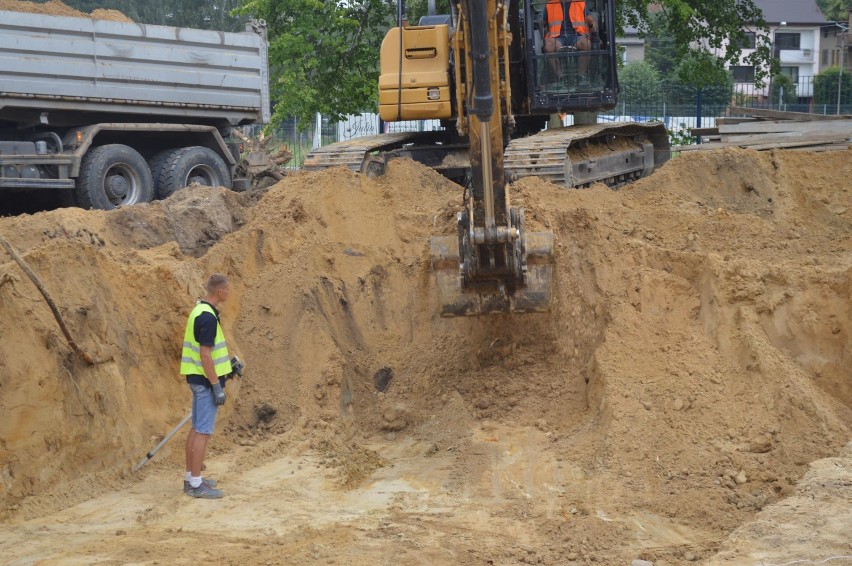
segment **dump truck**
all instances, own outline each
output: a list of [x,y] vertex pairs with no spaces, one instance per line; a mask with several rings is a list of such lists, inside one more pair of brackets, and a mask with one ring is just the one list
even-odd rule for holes
[[266,23],[252,20],[243,32],[235,33],[8,11],[0,11],[0,203],[11,191],[62,190],[68,201],[82,208],[108,209],[159,199],[193,183],[244,190],[251,184],[240,165],[239,140],[231,136],[235,127],[269,122],[270,115]]

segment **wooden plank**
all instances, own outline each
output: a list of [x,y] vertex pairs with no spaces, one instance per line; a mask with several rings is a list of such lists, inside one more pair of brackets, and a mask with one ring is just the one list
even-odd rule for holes
[[755,133],[806,132],[848,132],[852,133],[852,120],[841,120],[843,121],[819,122],[775,121],[723,126],[719,126],[719,130],[720,134],[750,134]]
[[[677,148],[677,151],[683,152],[698,151],[712,150],[717,149],[721,149],[729,147],[737,147],[736,144],[722,143],[717,142],[708,143],[696,144],[688,146],[681,146]],[[674,147],[672,150],[675,151]]]
[[698,151],[704,151],[734,147],[760,151],[772,149],[796,149],[817,151],[832,150],[844,150],[852,146],[852,142],[845,140],[835,141],[829,140],[803,139],[798,139],[778,140],[767,143],[744,144],[735,142],[712,142],[672,148],[673,151],[685,152]]
[[852,115],[828,115],[794,112],[790,112],[766,109],[751,108],[735,106],[730,106],[729,111],[732,115],[741,116],[768,117],[767,118],[806,121],[826,121],[848,119],[852,118]]
[[815,152],[834,151],[844,151],[852,147],[848,144],[830,144],[819,146],[809,146],[805,147],[789,148],[790,151],[811,151]]
[[736,124],[753,122],[762,120],[762,118],[754,117],[720,117],[722,118],[717,118],[716,122],[717,126],[724,125],[732,125]]
[[764,144],[757,144],[748,146],[747,148],[760,151],[770,149],[785,149],[813,147],[830,145],[834,144],[829,140],[791,140],[786,142],[782,141]]
[[689,131],[693,136],[698,136],[717,135],[720,133],[717,127],[708,128],[690,128]]
[[833,143],[843,141],[852,138],[852,132],[837,133],[829,132],[810,132],[806,134],[787,132],[769,133],[752,135],[726,136],[723,135],[721,141],[743,146],[774,143],[818,142],[825,143]]

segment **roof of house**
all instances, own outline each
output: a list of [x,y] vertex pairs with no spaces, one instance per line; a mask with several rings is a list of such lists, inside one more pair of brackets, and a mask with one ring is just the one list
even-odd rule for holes
[[765,21],[770,25],[785,22],[789,25],[818,24],[824,24],[828,22],[817,5],[815,0],[754,0],[755,5],[763,11]]

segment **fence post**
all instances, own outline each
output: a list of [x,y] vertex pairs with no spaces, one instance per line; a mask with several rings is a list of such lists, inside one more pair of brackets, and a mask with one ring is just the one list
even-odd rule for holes
[[696,102],[696,116],[697,128],[702,128],[702,95],[703,89],[699,88],[697,91]]
[[845,32],[842,37],[843,37],[841,44],[840,55],[840,63],[838,75],[837,102],[836,114],[840,116],[841,95],[843,74],[844,60],[845,50],[846,36]]

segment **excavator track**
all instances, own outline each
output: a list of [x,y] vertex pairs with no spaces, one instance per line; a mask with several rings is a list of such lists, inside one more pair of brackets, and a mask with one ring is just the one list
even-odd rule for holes
[[552,183],[568,187],[585,187],[597,182],[602,182],[613,188],[648,175],[670,157],[670,151],[667,133],[663,125],[658,123],[630,123],[626,124],[594,124],[547,130],[528,137],[512,140],[506,148],[504,166],[508,177],[513,181],[530,176],[546,178]]
[[363,172],[369,156],[374,152],[393,151],[414,140],[423,138],[423,132],[399,132],[397,133],[388,133],[361,137],[324,146],[312,150],[306,157],[302,168],[307,171],[316,171],[338,166],[344,166],[355,172]]
[[[668,137],[663,125],[658,123],[630,123],[626,124],[595,124],[546,130],[531,136],[512,140],[504,152],[504,168],[511,182],[529,176],[543,177],[555,184],[570,187],[585,187],[600,181],[613,188],[648,175],[670,157]],[[411,157],[445,173],[469,168],[468,160],[461,158],[468,149],[464,145],[434,145],[429,141],[439,136],[440,132],[400,132],[361,137],[317,148],[307,156],[303,165],[304,170],[315,171],[337,166],[344,166],[355,172],[371,173],[371,168],[378,168],[375,173],[380,174],[387,159],[399,156]]]

